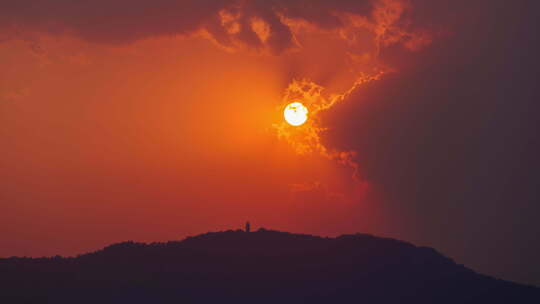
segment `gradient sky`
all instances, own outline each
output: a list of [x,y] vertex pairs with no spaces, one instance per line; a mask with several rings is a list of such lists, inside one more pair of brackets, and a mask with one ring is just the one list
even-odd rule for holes
[[[501,278],[540,285],[539,199],[540,195],[539,88],[538,6],[529,1],[478,0],[474,1],[388,0],[257,0],[55,1],[21,0],[0,3],[0,256],[76,255],[119,241],[164,241],[213,230],[238,228],[248,219],[256,227],[326,235],[361,232],[397,238],[432,247],[475,270]],[[298,128],[286,125],[281,114],[285,103],[300,100],[310,108],[309,122]]]

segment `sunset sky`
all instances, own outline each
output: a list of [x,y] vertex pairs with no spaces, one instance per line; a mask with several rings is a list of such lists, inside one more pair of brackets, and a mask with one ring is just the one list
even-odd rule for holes
[[[59,0],[21,0],[0,2],[0,257],[74,255],[126,240],[148,242],[173,240],[208,231],[236,229],[249,219],[256,230],[260,227],[328,236],[360,232],[395,238],[431,247],[475,270],[505,279],[540,285],[540,176],[540,137],[538,8],[534,1],[478,0],[474,1],[430,0],[107,0],[85,1]],[[298,127],[285,123],[282,110],[291,102],[300,101],[309,109],[308,122]]]

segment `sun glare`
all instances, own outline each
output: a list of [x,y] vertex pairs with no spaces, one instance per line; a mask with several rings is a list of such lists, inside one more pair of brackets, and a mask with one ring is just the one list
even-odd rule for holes
[[284,117],[287,122],[291,125],[295,126],[299,126],[303,124],[307,121],[308,110],[302,103],[298,102],[293,102],[286,106],[284,112]]

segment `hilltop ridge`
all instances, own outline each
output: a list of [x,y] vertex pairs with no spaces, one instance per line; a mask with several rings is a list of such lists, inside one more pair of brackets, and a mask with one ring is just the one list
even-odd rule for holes
[[540,303],[540,289],[504,281],[478,274],[446,257],[429,247],[419,247],[406,242],[364,234],[344,235],[332,238],[260,229],[249,233],[242,230],[211,232],[175,241],[151,244],[128,242],[113,244],[97,251],[68,258],[16,258],[0,259],[0,299],[5,303],[41,303],[45,302],[64,303],[166,303],[173,301],[192,303],[347,303],[352,302],[399,303]]

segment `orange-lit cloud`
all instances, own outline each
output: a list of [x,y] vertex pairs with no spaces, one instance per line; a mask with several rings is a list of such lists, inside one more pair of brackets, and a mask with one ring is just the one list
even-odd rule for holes
[[298,154],[317,154],[335,161],[352,169],[352,176],[356,181],[360,182],[362,178],[359,169],[359,165],[355,159],[357,151],[342,151],[327,147],[322,141],[322,133],[326,130],[321,121],[321,113],[331,108],[336,104],[343,101],[350,94],[356,90],[361,90],[361,86],[365,83],[378,80],[384,73],[382,70],[373,75],[361,75],[349,90],[341,94],[325,92],[325,88],[307,79],[299,80],[294,80],[289,85],[285,91],[282,103],[276,108],[280,110],[288,104],[297,101],[301,102],[309,108],[309,118],[307,122],[300,126],[292,126],[283,121],[272,125],[275,130],[278,137],[288,142]]
[[265,1],[261,0],[173,1],[126,1],[120,0],[83,2],[24,0],[3,4],[0,13],[0,41],[12,39],[28,39],[40,34],[69,35],[93,42],[111,44],[122,44],[160,36],[170,36],[203,35],[229,50],[244,46],[251,49],[266,50],[274,54],[300,47],[296,37],[300,28],[314,28],[320,30],[337,32],[344,38],[354,43],[356,32],[363,29],[370,31],[378,44],[387,45],[402,42],[414,49],[429,42],[429,34],[425,30],[419,35],[409,29],[411,22],[407,17],[410,7],[406,0],[318,1],[299,0],[291,1],[279,0]]

